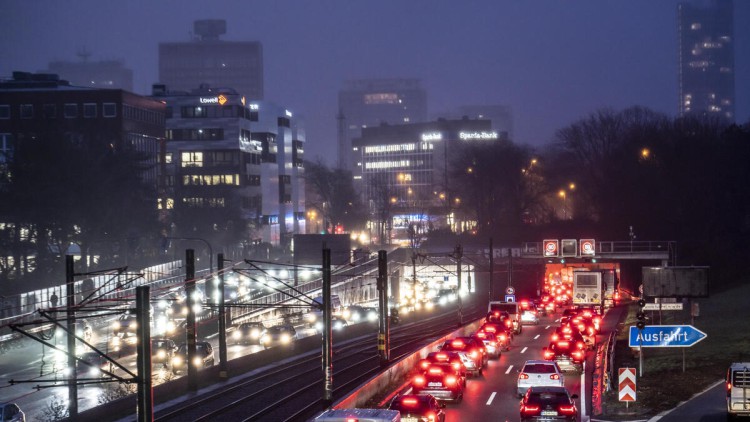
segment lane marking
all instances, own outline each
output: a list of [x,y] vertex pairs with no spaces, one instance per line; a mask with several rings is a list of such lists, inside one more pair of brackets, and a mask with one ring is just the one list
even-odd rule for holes
[[510,365],[506,371],[505,374],[509,374],[512,369],[514,365]]
[[524,347],[521,351],[520,353],[522,354],[526,351],[528,347]]
[[534,338],[534,340],[538,339],[540,336],[538,333]]
[[551,326],[550,327],[549,325],[545,327],[545,329],[549,329]]
[[487,402],[486,401],[486,405],[490,405],[495,397],[496,396],[496,392],[492,392],[492,393],[489,398]]

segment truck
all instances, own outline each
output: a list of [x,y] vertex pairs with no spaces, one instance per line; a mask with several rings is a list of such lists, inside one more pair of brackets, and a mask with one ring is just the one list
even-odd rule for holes
[[572,304],[579,306],[603,306],[603,296],[604,292],[603,283],[602,271],[573,271]]
[[618,271],[611,269],[603,271],[604,307],[609,308],[617,305],[620,301],[619,282]]
[[519,303],[514,302],[490,301],[488,305],[488,313],[497,311],[504,312],[508,312],[513,324],[515,334],[520,334],[522,331],[522,325],[520,319],[520,315]]

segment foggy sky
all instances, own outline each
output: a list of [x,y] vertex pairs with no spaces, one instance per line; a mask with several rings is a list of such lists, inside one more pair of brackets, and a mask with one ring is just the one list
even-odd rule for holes
[[[265,99],[283,105],[305,119],[307,160],[321,155],[329,165],[335,162],[337,96],[344,80],[366,78],[420,78],[427,91],[429,115],[464,105],[499,104],[513,107],[515,142],[536,145],[548,144],[556,131],[602,106],[620,109],[639,104],[673,116],[677,114],[677,0],[523,0],[419,0],[280,0],[252,1],[142,0],[110,1],[0,0],[0,78],[9,78],[14,70],[37,72],[45,70],[51,60],[77,61],[76,52],[84,47],[93,54],[90,60],[120,59],[134,71],[134,92],[149,95],[152,83],[158,82],[158,42],[187,41],[195,19],[227,19],[227,33],[221,39],[261,41],[264,51]],[[735,0],[735,72],[737,122],[750,122],[750,23],[750,1]]]

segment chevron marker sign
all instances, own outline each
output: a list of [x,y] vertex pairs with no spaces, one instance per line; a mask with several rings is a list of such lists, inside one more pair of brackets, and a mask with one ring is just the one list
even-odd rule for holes
[[618,373],[619,396],[619,401],[632,402],[636,401],[636,368],[619,368]]

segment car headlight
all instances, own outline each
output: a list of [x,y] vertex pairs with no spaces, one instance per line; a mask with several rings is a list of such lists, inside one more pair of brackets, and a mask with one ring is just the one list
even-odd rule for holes
[[264,343],[268,343],[270,341],[270,337],[267,335],[263,335],[260,339],[261,342]]
[[183,360],[181,356],[174,356],[172,360],[172,365],[175,366],[180,366],[183,364]]
[[291,337],[289,334],[285,333],[280,336],[280,340],[282,344],[287,344],[291,342]]
[[432,302],[428,302],[425,304],[425,308],[429,310],[433,309],[434,305]]
[[320,322],[316,322],[314,327],[317,331],[321,331],[322,332],[324,328],[324,324],[323,323],[319,321]]
[[374,321],[378,320],[378,314],[372,312],[368,314],[368,320],[370,321]]
[[193,365],[196,367],[200,367],[203,365],[203,361],[202,358],[198,357],[195,357],[193,361]]
[[120,338],[118,337],[113,337],[112,340],[112,344],[115,346],[119,346],[120,342]]
[[157,358],[161,360],[165,359],[166,358],[166,354],[165,350],[161,349],[157,351]]
[[236,340],[239,340],[242,336],[241,332],[239,330],[235,330],[232,334],[232,338]]
[[138,325],[136,321],[132,321],[129,326],[129,328],[133,330],[137,329],[137,327]]
[[260,331],[257,329],[253,329],[251,332],[251,337],[255,339],[257,339],[260,335]]
[[101,376],[102,373],[100,368],[96,367],[91,367],[89,371],[89,375],[92,377],[97,377]]
[[115,321],[112,325],[112,329],[115,330],[119,330],[121,327],[121,323],[119,321]]

